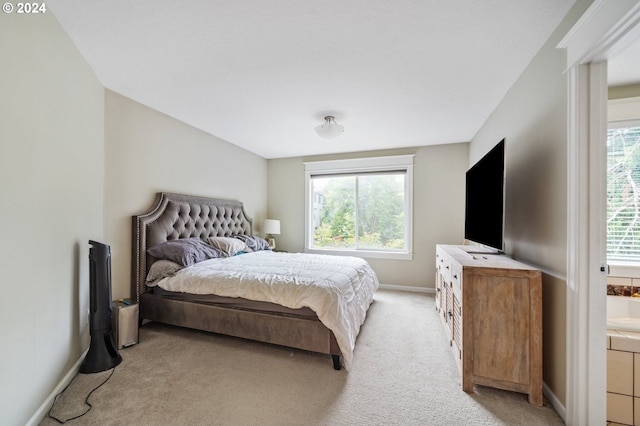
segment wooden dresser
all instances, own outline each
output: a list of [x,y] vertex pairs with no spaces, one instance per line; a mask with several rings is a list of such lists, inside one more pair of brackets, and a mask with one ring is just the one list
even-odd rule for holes
[[451,348],[461,373],[463,391],[472,393],[474,384],[493,387],[528,394],[530,404],[542,405],[542,305],[541,274],[539,270],[500,254],[483,253],[481,247],[468,246],[436,245],[436,306],[448,337]]

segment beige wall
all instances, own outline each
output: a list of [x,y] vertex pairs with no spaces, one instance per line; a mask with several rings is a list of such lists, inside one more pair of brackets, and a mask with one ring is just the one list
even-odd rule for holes
[[563,73],[565,65],[565,53],[555,47],[592,1],[579,1],[530,64],[471,142],[470,147],[470,165],[499,140],[506,137],[506,147],[505,250],[508,254],[543,270],[543,315],[544,381],[563,405],[566,397],[566,278],[567,248],[566,239],[567,201],[567,76]]
[[246,213],[258,224],[265,218],[267,202],[267,160],[143,105],[110,91],[106,91],[105,136],[105,241],[111,245],[112,261],[113,299],[130,297],[131,216],[146,211],[151,205],[157,192],[163,191],[240,200],[244,202]]
[[310,161],[391,155],[414,154],[414,188],[413,235],[414,257],[411,261],[403,260],[367,259],[376,272],[381,283],[386,284],[434,289],[435,261],[435,245],[439,243],[450,244],[462,244],[464,231],[464,209],[465,185],[464,178],[468,163],[468,142],[459,144],[427,146],[418,148],[356,153],[339,155],[269,160],[268,175],[268,216],[281,221],[281,234],[277,239],[279,248],[290,251],[302,251],[304,247],[304,218],[305,192],[304,161]]
[[613,86],[608,88],[608,99],[619,99],[633,97],[640,97],[640,82],[635,84],[631,84],[622,86]]
[[0,180],[2,236],[0,246],[0,331],[2,351],[0,367],[0,424],[21,425],[28,421],[88,347],[89,337],[86,312],[88,308],[88,240],[103,238],[104,89],[52,14],[20,15],[2,13],[0,18]]
[[266,216],[267,160],[104,89],[51,13],[36,16],[0,15],[0,56],[3,60],[0,89],[0,185],[3,200],[0,219],[4,225],[0,256],[2,283],[0,290],[0,327],[4,344],[0,375],[0,417],[5,424],[26,424],[33,415],[43,416],[43,404],[89,346],[87,315],[89,294],[88,239],[109,243],[112,251],[113,297],[130,297],[130,216],[146,209],[153,200],[155,191],[169,191],[243,200],[247,213],[259,222]]

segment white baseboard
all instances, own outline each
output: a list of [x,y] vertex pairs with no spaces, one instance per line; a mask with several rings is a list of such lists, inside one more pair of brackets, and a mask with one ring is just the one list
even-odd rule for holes
[[543,393],[548,400],[565,423],[566,423],[566,409],[564,405],[560,401],[547,385],[543,381]]
[[434,294],[436,289],[431,288],[419,287],[407,286],[403,286],[388,284],[380,284],[379,287],[380,289],[391,290],[411,292],[422,293],[427,293]]
[[47,414],[57,395],[64,390],[78,373],[82,363],[90,348],[87,348],[74,365],[61,381],[54,389],[25,425],[30,426],[36,426],[40,424]]

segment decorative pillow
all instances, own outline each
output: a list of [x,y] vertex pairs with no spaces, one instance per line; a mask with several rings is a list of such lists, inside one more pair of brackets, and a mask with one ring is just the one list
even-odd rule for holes
[[168,276],[171,276],[183,268],[183,266],[175,262],[168,260],[160,259],[162,260],[156,260],[152,265],[146,278],[146,284],[149,286],[154,286],[162,279]]
[[238,235],[233,235],[233,237],[242,241],[246,243],[249,248],[253,251],[268,250],[272,250],[267,241],[263,238],[256,236],[246,235],[236,234]]
[[208,243],[215,248],[221,251],[228,257],[232,256],[239,252],[248,252],[252,251],[245,242],[231,237],[209,237],[207,240]]
[[184,239],[171,240],[155,245],[147,250],[148,254],[158,259],[170,260],[186,267],[207,259],[224,257],[223,253],[198,238],[188,238]]

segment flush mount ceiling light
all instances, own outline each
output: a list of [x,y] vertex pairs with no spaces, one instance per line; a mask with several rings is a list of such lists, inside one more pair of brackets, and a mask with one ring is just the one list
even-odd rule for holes
[[344,131],[344,126],[338,124],[333,116],[325,116],[324,119],[325,120],[324,124],[315,127],[315,131],[323,138],[328,139],[336,138],[341,135]]

